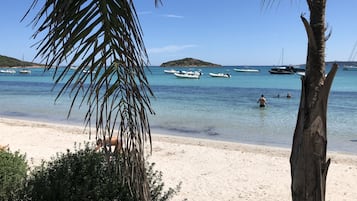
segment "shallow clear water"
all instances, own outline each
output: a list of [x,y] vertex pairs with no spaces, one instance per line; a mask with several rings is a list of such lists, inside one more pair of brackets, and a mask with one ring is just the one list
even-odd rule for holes
[[[200,68],[204,73],[199,80],[179,79],[172,75],[163,73],[164,68],[156,67],[151,67],[147,74],[151,86],[156,98],[152,100],[152,106],[155,111],[156,115],[149,117],[153,133],[161,133],[229,141],[279,146],[284,147],[290,147],[295,126],[300,96],[301,82],[298,75],[272,75],[268,73],[269,67],[255,67],[261,69],[260,73],[243,73],[235,72],[231,66],[220,68]],[[52,72],[43,73],[43,69],[33,69],[30,75],[17,74],[13,75],[0,74],[0,116],[30,119],[63,123],[78,124],[83,122],[84,112],[75,106],[70,119],[66,119],[68,109],[70,101],[70,97],[62,97],[55,103],[55,98],[60,87],[53,88]],[[328,150],[357,153],[357,72],[340,70],[335,77],[329,100],[328,115]],[[212,78],[207,74],[211,72],[222,72],[229,73],[233,76],[229,79],[223,78]],[[268,106],[262,109],[258,107],[257,100],[262,93],[268,100]],[[288,92],[292,95],[291,99],[284,98]],[[279,94],[281,98],[275,98]]]

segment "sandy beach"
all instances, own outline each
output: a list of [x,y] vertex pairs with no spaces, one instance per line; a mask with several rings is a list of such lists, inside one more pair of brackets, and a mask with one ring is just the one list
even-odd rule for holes
[[[168,136],[160,134],[153,134],[153,150],[149,160],[156,163],[155,169],[162,171],[166,187],[173,187],[182,181],[181,191],[172,200],[177,201],[186,199],[192,201],[234,201],[239,200],[260,201],[284,201],[291,200],[290,191],[290,167],[289,160],[290,150],[280,148],[261,146],[188,138]],[[41,160],[49,160],[59,152],[64,152],[68,149],[73,149],[75,143],[94,142],[94,134],[90,140],[89,135],[80,127],[29,121],[0,118],[0,145],[9,145],[12,152],[17,150],[26,155],[30,165],[34,166],[40,164]],[[328,157],[332,159],[327,180],[326,200],[334,201],[357,200],[357,155],[350,155],[328,152]]]

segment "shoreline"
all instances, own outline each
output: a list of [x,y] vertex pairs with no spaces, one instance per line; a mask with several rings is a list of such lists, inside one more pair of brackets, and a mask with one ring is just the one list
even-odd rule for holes
[[[166,188],[173,187],[182,181],[181,190],[172,200],[176,201],[185,199],[194,201],[213,200],[220,200],[224,201],[233,200],[291,200],[290,191],[290,166],[289,161],[290,149],[260,145],[245,144],[175,136],[159,134],[152,134],[152,154],[147,161],[155,163],[154,169],[162,171]],[[11,152],[19,150],[21,154],[26,154],[29,165],[39,165],[42,160],[49,160],[58,153],[63,153],[68,149],[73,150],[75,142],[80,143],[87,142],[94,143],[95,139],[94,135],[89,139],[88,131],[84,132],[84,127],[26,120],[0,118],[0,145],[9,144]],[[357,200],[357,193],[355,189],[357,182],[357,155],[334,152],[328,152],[327,157],[332,159],[327,178],[326,200]]]

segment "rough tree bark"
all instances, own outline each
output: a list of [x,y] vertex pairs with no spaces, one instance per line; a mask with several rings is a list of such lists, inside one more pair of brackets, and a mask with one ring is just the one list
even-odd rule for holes
[[310,23],[302,15],[301,17],[307,33],[308,39],[308,46],[306,68],[306,76],[302,77],[302,90],[297,122],[294,134],[292,149],[290,160],[292,181],[291,188],[293,201],[325,201],[326,179],[328,168],[330,163],[330,159],[326,160],[326,149],[327,145],[326,126],[326,119],[328,95],[332,84],[333,79],[337,70],[337,64],[334,64],[329,74],[325,77],[325,43],[327,39],[325,35],[325,12],[326,0],[307,0],[310,12]]

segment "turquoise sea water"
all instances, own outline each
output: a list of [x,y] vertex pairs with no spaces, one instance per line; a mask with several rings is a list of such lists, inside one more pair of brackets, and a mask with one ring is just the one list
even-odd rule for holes
[[[200,79],[180,79],[170,74],[165,74],[161,67],[150,67],[147,76],[156,98],[152,100],[152,106],[155,111],[156,115],[150,117],[151,128],[153,133],[158,133],[237,142],[284,147],[291,147],[293,133],[295,126],[300,96],[301,82],[298,75],[271,75],[268,71],[271,67],[259,66],[260,73],[241,73],[233,71],[233,65],[219,68],[201,68],[203,74]],[[56,103],[54,100],[60,87],[53,88],[52,72],[43,73],[43,69],[33,69],[31,75],[16,74],[12,75],[0,74],[0,117],[6,117],[55,122],[59,123],[82,124],[84,115],[83,111],[75,107],[70,118],[66,119],[70,98],[62,97]],[[357,154],[357,71],[344,71],[339,68],[330,95],[328,109],[328,150],[353,153]],[[232,78],[213,78],[207,75],[211,72],[223,72],[232,74]],[[268,100],[268,106],[263,109],[258,107],[257,100],[262,93]],[[292,95],[291,99],[284,98],[288,92]],[[281,98],[275,98],[279,94]]]

